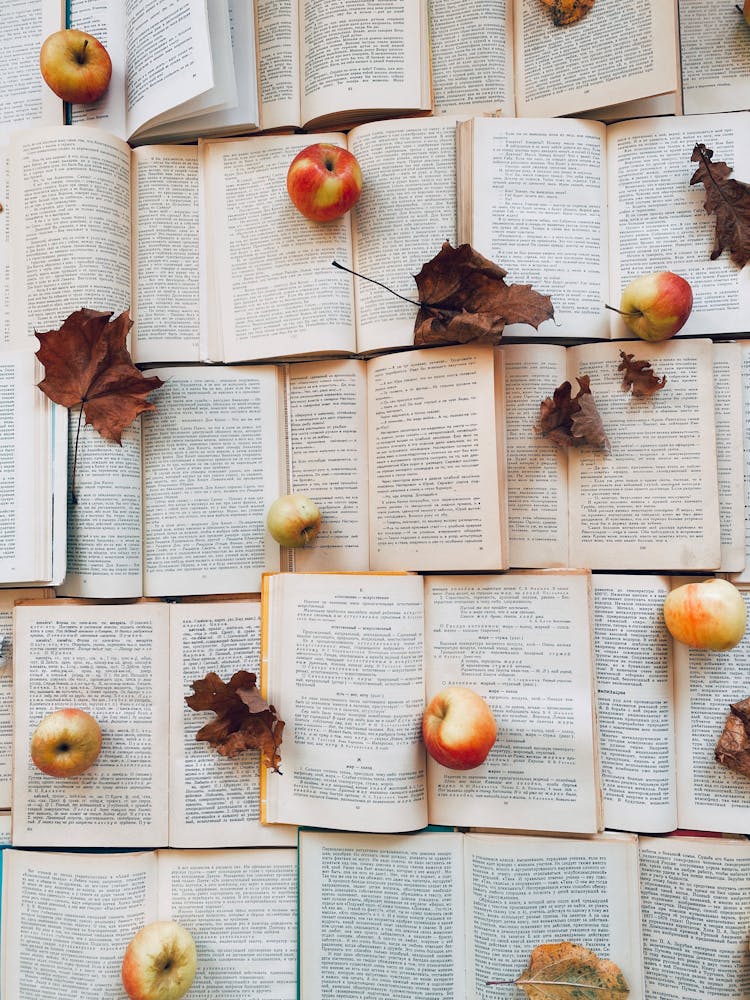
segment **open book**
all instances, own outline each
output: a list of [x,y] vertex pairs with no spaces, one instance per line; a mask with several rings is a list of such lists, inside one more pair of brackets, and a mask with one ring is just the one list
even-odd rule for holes
[[[662,605],[668,592],[686,580],[652,576],[594,574],[594,622],[597,701],[605,825],[609,828],[657,832],[681,828],[750,834],[750,784],[747,779],[715,762],[714,749],[723,729],[730,705],[750,696],[750,635],[733,649],[722,653],[693,649],[671,639],[663,622]],[[750,588],[740,584],[745,601],[750,608]]]
[[[588,573],[574,571],[476,576],[437,576],[337,574],[281,574],[264,576],[261,650],[263,689],[286,723],[282,748],[282,774],[262,774],[262,821],[382,832],[416,830],[430,823],[592,833],[601,827],[595,746]],[[445,685],[469,686],[484,696],[494,713],[500,734],[485,763],[469,772],[449,770],[427,758],[420,734],[425,703]]]
[[[744,498],[742,480],[740,349],[736,344],[713,344],[706,340],[675,340],[653,345],[641,341],[586,344],[574,347],[546,344],[511,344],[500,347],[505,359],[508,495],[511,566],[579,565],[597,569],[683,571],[740,569],[744,564]],[[590,376],[592,393],[611,444],[611,455],[590,447],[559,449],[533,432],[540,404],[559,384],[583,374]],[[667,378],[665,386],[648,399],[638,399],[621,389],[620,350],[651,363],[656,374]]]
[[20,2],[3,3],[0,13],[0,29],[3,39],[3,50],[0,59],[0,143],[5,143],[12,132],[19,128],[42,124],[61,124],[63,119],[61,102],[45,83],[39,71],[39,51],[45,38],[60,27],[64,16],[65,0],[24,0]]
[[694,296],[693,312],[678,336],[727,334],[747,331],[750,308],[750,269],[738,269],[726,254],[711,262],[715,223],[702,207],[706,196],[701,185],[689,187],[696,166],[690,159],[695,144],[701,141],[714,151],[716,161],[725,160],[736,168],[738,179],[747,180],[744,165],[750,161],[750,113],[633,120],[608,126],[587,120],[543,121],[478,118],[459,125],[457,137],[458,237],[486,256],[511,270],[508,280],[531,282],[538,291],[551,295],[557,324],[543,324],[538,332],[524,325],[508,327],[508,335],[577,339],[631,336],[616,313],[605,311],[605,303],[618,307],[623,287],[641,274],[671,269],[690,281]]
[[[300,834],[300,1000],[362,995],[362,983],[367,983],[367,1000],[381,1000],[400,995],[419,1000],[511,1000],[520,994],[512,982],[526,968],[532,949],[543,943],[574,941],[615,962],[623,972],[631,1000],[661,996],[683,1000],[708,995],[717,1000],[738,1000],[749,988],[746,917],[750,891],[750,847],[747,842],[685,838],[659,839],[609,835],[585,840],[431,832],[408,836],[359,835],[304,831]],[[506,985],[486,985],[496,980],[511,981]]]
[[63,515],[67,468],[67,410],[54,405],[37,387],[41,371],[31,352],[0,349],[0,586],[46,585],[60,583],[65,573],[65,527]]
[[[227,682],[237,669],[258,670],[259,608],[256,601],[179,604],[150,603],[107,605],[59,601],[27,602],[16,607],[14,663],[13,842],[16,846],[142,847],[160,845],[202,847],[294,844],[296,832],[286,827],[270,829],[259,824],[259,755],[249,751],[233,759],[222,757],[206,743],[195,741],[195,732],[214,716],[192,711],[183,703],[192,683],[213,669]],[[78,777],[57,780],[36,770],[29,757],[30,738],[39,721],[50,712],[73,705],[96,717],[103,731],[102,751],[92,768]]]
[[295,850],[163,851],[134,854],[76,854],[10,851],[4,853],[2,917],[2,996],[24,1000],[50,995],[74,997],[78,1000],[126,1000],[120,974],[123,956],[130,939],[142,926],[156,920],[175,920],[189,930],[197,944],[198,968],[190,993],[198,1000],[294,1000],[296,993],[297,860]]
[[265,526],[266,511],[276,497],[289,492],[308,493],[322,510],[323,527],[313,546],[294,554],[294,564],[303,569],[499,570],[507,567],[502,358],[489,347],[457,347],[385,355],[366,362],[336,361],[284,366],[158,368],[165,384],[154,398],[157,406],[124,432],[122,449],[90,433],[82,436],[77,477],[78,504],[69,506],[69,561],[64,593],[84,597],[119,597],[258,592],[262,572],[287,565]]

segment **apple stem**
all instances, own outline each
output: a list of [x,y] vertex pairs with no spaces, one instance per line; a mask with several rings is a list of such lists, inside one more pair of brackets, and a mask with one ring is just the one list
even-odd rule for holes
[[78,504],[77,495],[75,489],[75,482],[77,459],[78,446],[81,427],[81,423],[83,412],[83,405],[81,405],[79,413],[74,450],[74,454],[71,481],[71,498],[74,505]]
[[77,54],[77,61],[81,64],[85,63],[85,58],[86,50],[88,43],[88,39],[84,39],[83,42],[82,48],[79,54]]
[[613,311],[623,316],[628,316],[635,317],[643,315],[642,311],[636,310],[629,312],[625,312],[614,307],[608,304],[605,304],[605,309]]
[[742,9],[739,4],[735,4],[736,10],[741,14],[743,13]]
[[372,278],[359,273],[345,266],[334,260],[331,265],[364,280],[368,281],[388,291],[404,301],[422,308],[430,309],[435,308],[428,304],[405,297],[388,286]]

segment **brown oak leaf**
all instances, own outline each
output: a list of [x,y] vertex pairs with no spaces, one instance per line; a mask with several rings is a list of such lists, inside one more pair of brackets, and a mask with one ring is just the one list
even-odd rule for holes
[[690,185],[703,183],[706,196],[703,204],[706,212],[715,216],[715,232],[714,243],[710,256],[711,261],[717,259],[726,248],[731,258],[741,269],[750,259],[750,184],[729,177],[734,169],[722,161],[712,162],[713,151],[701,143],[697,143],[690,158],[699,165],[690,180]]
[[110,322],[111,313],[81,308],[68,316],[59,329],[35,334],[41,344],[36,356],[45,367],[45,377],[38,387],[54,402],[70,408],[82,405],[86,420],[104,437],[121,444],[122,431],[143,411],[156,409],[145,397],[164,383],[156,376],[146,377],[134,366],[125,342],[132,323],[127,310]]
[[565,26],[581,20],[589,11],[594,5],[595,0],[541,0],[545,5],[551,8],[554,24],[557,26]]
[[[592,950],[570,942],[561,942],[541,945],[532,950],[528,966],[513,983],[534,1000],[620,1000],[629,995],[629,988],[619,967],[612,961],[599,958]],[[510,985],[505,981],[488,981],[485,985]]]
[[611,447],[599,413],[591,393],[589,376],[583,375],[577,378],[579,390],[576,396],[572,396],[572,385],[567,380],[555,389],[552,397],[547,397],[540,405],[540,415],[534,426],[535,432],[547,438],[560,447],[591,445],[610,453]]
[[715,757],[718,763],[750,779],[750,697],[737,703],[730,705],[730,712],[726,720],[724,728],[715,748]]
[[416,317],[414,343],[420,345],[463,343],[475,341],[495,344],[500,342],[505,325],[511,323],[524,323],[537,328],[543,321],[554,318],[554,311],[550,298],[533,290],[530,285],[505,284],[506,271],[477,252],[467,243],[454,248],[446,240],[437,255],[425,263],[415,278],[420,300],[420,309]]
[[650,397],[666,385],[666,376],[659,377],[655,374],[650,361],[636,359],[633,354],[628,354],[621,350],[620,355],[621,360],[617,370],[623,372],[621,389],[626,392],[631,391],[633,396],[639,398]]
[[204,678],[192,682],[193,694],[185,698],[187,705],[195,711],[214,711],[217,718],[203,726],[196,734],[196,741],[206,741],[222,756],[233,757],[248,749],[260,750],[265,766],[279,773],[280,757],[279,750],[282,740],[284,722],[278,718],[275,708],[262,697],[256,685],[257,675],[244,669],[235,673],[227,684],[215,672],[208,672]]

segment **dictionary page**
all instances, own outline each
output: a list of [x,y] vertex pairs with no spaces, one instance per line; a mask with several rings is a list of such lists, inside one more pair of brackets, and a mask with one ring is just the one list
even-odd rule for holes
[[[605,128],[601,123],[576,120],[476,118],[457,126],[457,237],[508,271],[507,283],[532,284],[535,291],[551,297],[555,315],[554,322],[545,321],[538,330],[526,324],[510,324],[504,335],[544,338],[607,338],[609,322],[604,308],[608,286],[608,248],[607,244]],[[539,3],[541,17],[549,14]]]
[[739,111],[750,108],[750,47],[747,43],[747,25],[734,4],[718,0],[679,0],[680,42],[684,110],[685,114],[694,114]]
[[745,530],[744,451],[743,439],[744,423],[743,405],[742,346],[737,343],[715,343],[713,351],[717,466],[719,497],[719,515],[721,535],[721,559],[720,570],[725,573],[741,572],[745,564]]
[[[750,691],[750,632],[731,650],[719,652],[691,648],[674,641],[677,754],[678,806],[679,826],[684,828],[750,834],[750,787],[747,778],[721,765],[715,760],[714,751],[732,704],[744,700]],[[750,609],[750,587],[741,585],[742,597]]]
[[132,201],[133,215],[132,278],[133,308],[135,324],[132,334],[132,355],[137,363],[200,361],[198,152],[195,146],[159,146],[139,147],[134,151],[132,161]]
[[502,355],[486,345],[460,345],[380,356],[368,361],[368,418],[370,485],[370,564],[375,570],[496,570],[508,567],[507,502]]
[[611,454],[595,447],[568,448],[570,502],[570,562],[595,569],[700,571],[719,567],[720,557],[718,486],[714,414],[713,345],[708,341],[670,341],[658,345],[639,341],[632,347],[636,358],[650,361],[657,376],[666,376],[666,385],[649,398],[636,398],[621,389],[620,344],[592,344],[568,349],[569,376],[589,375],[591,390],[611,445]]
[[279,548],[265,528],[266,511],[280,491],[281,473],[279,466],[277,371],[271,367],[240,368],[208,367],[151,369],[166,382],[159,390],[157,408],[142,415],[144,526],[144,591],[147,596],[215,594],[259,592],[261,573],[279,566]]
[[284,368],[288,448],[286,493],[310,496],[321,511],[321,527],[313,545],[285,551],[289,567],[301,571],[366,571],[369,567],[369,531],[367,491],[367,415],[366,374],[363,361],[353,360],[299,363]]
[[[130,204],[130,149],[123,141],[91,127],[62,126],[21,132],[11,139],[10,151],[11,246],[11,331],[17,346],[39,348],[33,332],[57,329],[69,314],[82,307],[118,314],[131,305],[130,268],[131,217]],[[72,240],[71,233],[86,235]]]
[[121,979],[122,958],[129,942],[141,927],[157,918],[156,856],[152,853],[134,854],[67,854],[8,850],[4,852],[2,941],[3,959],[2,996],[19,1000],[58,1000],[62,995],[82,1000],[125,997]]
[[675,0],[631,0],[626,5],[619,0],[598,0],[596,7],[578,22],[561,28],[554,25],[549,8],[533,0],[515,0],[516,16],[514,21],[516,66],[517,114],[526,117],[552,117],[675,91],[678,83],[678,62]]
[[499,576],[431,576],[425,578],[425,627],[426,703],[445,686],[465,686],[479,693],[489,705],[498,724],[498,737],[485,762],[469,771],[450,770],[428,758],[429,822],[438,824],[594,834],[601,826],[595,741],[590,576],[582,570],[556,573],[515,573]]
[[644,1000],[639,920],[637,841],[633,836],[611,834],[580,840],[554,838],[467,834],[464,841],[464,872],[467,942],[467,1000],[515,1000],[520,992],[514,985],[487,985],[488,981],[513,980],[527,967],[531,951],[544,942],[571,941],[593,950],[599,957],[612,960],[619,966],[630,989],[629,1000]]
[[296,829],[281,826],[269,827],[260,824],[260,751],[248,750],[232,758],[221,755],[205,741],[196,742],[196,731],[216,718],[214,712],[195,712],[185,704],[185,697],[193,694],[192,683],[203,678],[212,669],[226,684],[237,670],[246,670],[260,675],[260,605],[257,600],[170,604],[170,845],[177,847],[228,847],[270,844],[296,846]]
[[396,574],[284,574],[264,576],[261,654],[263,693],[286,723],[281,750],[283,774],[262,772],[261,814],[264,821],[321,826],[337,829],[388,832],[419,829],[427,824],[425,784],[425,753],[419,732],[424,705],[423,640],[423,586],[421,577]]
[[10,133],[19,128],[43,124],[54,125],[63,123],[63,106],[61,101],[44,82],[39,69],[39,51],[47,35],[65,26],[65,0],[4,0],[0,14],[0,29],[4,38],[0,60],[0,142],[6,142]]
[[669,578],[652,576],[593,574],[596,699],[604,822],[607,829],[666,832],[677,828],[676,767],[674,721],[672,640],[663,622],[662,609],[664,599],[671,588]]
[[377,5],[353,5],[345,0],[300,0],[300,75],[302,124],[305,129],[345,128],[364,120],[432,111],[429,49],[427,0],[380,0]]
[[439,251],[444,241],[456,242],[456,116],[372,123],[356,128],[348,135],[348,147],[358,160],[365,178],[362,194],[351,214],[355,271],[374,278],[411,301],[406,302],[370,282],[354,278],[357,325],[357,351],[361,353],[413,345],[418,296],[414,277]]
[[199,959],[196,976],[188,993],[192,1000],[297,1000],[297,853],[295,849],[254,850],[191,851],[158,851],[159,919],[176,921],[192,933]]
[[558,345],[536,344],[503,344],[501,350],[504,360],[506,415],[505,419],[508,493],[509,559],[512,567],[568,566],[568,506],[567,461],[565,450],[539,435],[534,428],[540,416],[540,406],[567,377],[565,348]]
[[207,303],[205,336],[211,360],[239,361],[355,350],[352,279],[331,266],[332,259],[351,267],[351,229],[348,215],[325,225],[309,221],[292,205],[286,189],[286,177],[291,160],[306,146],[318,141],[345,145],[341,134],[292,136],[270,136],[207,142],[200,147],[203,193],[201,239],[210,250],[206,288]]
[[[704,210],[705,192],[703,184],[689,185],[698,164],[690,160],[696,143],[703,143],[714,152],[713,161],[723,161],[735,168],[737,179],[748,180],[746,164],[750,161],[750,111],[731,114],[659,118],[619,123],[608,127],[610,258],[609,304],[618,305],[623,287],[640,275],[670,269],[689,281],[694,295],[691,315],[677,336],[746,333],[750,311],[750,268],[738,269],[725,250],[717,260],[710,260],[715,234],[715,218]],[[632,337],[614,311],[611,320],[612,337]],[[668,260],[663,249],[669,247]]]
[[[14,696],[13,845],[20,846],[142,847],[168,843],[168,771],[165,762],[168,751],[168,667],[169,657],[168,606],[159,604],[103,605],[56,601],[18,606],[15,611]],[[95,717],[102,730],[102,749],[95,763],[81,775],[58,779],[36,769],[29,756],[29,744],[35,728],[44,716],[63,707],[77,707]]]
[[498,114],[515,115],[512,35],[512,0],[469,0],[460,4],[445,0],[429,0],[429,14],[434,103],[434,113]]
[[463,904],[462,835],[448,832],[426,832],[411,836],[373,836],[306,831],[300,834],[300,1000],[339,1000],[343,996],[367,996],[367,1000],[391,1000],[402,997],[417,1000],[465,1000],[465,951]]
[[750,846],[747,841],[684,837],[663,839],[641,838],[639,848],[641,911],[644,972],[647,998],[676,1000],[737,1000],[750,994],[750,959],[747,946],[747,915],[750,908]]

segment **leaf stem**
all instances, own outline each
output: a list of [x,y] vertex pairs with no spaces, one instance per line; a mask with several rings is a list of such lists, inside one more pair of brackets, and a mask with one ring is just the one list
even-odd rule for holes
[[334,260],[332,266],[342,270],[364,280],[366,280],[388,291],[392,294],[404,301],[422,308],[435,309],[429,304],[413,300],[402,295],[383,283],[372,278],[359,273],[345,266]]
[[486,981],[485,985],[515,985],[517,980],[507,980],[505,981]]
[[80,434],[83,411],[83,405],[80,406],[79,413],[74,450],[74,454],[71,481],[71,497],[73,505],[77,505],[78,499],[75,490],[75,481],[77,460],[78,446]]

